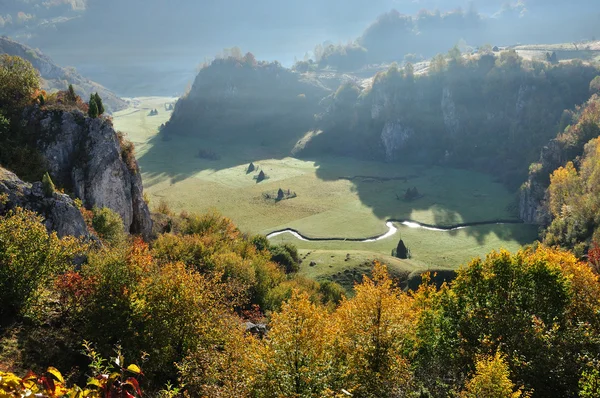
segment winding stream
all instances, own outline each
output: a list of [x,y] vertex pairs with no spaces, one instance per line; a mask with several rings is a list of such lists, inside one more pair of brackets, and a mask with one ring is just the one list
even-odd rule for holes
[[459,230],[475,226],[513,224],[522,224],[522,221],[510,220],[504,220],[486,221],[460,224],[444,227],[425,224],[410,220],[395,220],[391,219],[386,222],[389,231],[384,234],[377,236],[365,238],[340,238],[336,237],[326,238],[310,238],[302,235],[299,231],[289,228],[273,232],[267,235],[268,239],[287,233],[302,241],[311,241],[315,242],[330,241],[338,241],[359,242],[364,243],[380,241],[394,236],[398,230],[394,224],[397,223],[410,228],[418,228],[432,231],[447,232]]

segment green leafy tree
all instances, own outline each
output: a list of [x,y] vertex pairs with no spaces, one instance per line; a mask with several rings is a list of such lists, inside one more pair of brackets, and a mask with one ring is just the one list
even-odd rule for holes
[[92,118],[96,118],[99,116],[99,112],[98,105],[95,98],[93,94],[92,94],[89,101],[88,106],[89,106],[88,111],[88,116]]
[[98,108],[98,115],[102,115],[105,111],[102,100],[98,93],[97,92],[94,94],[94,98]]
[[[512,353],[506,360],[515,379],[524,383],[526,389],[531,389],[541,396],[572,396],[576,393],[582,365],[578,358],[594,355],[600,322],[596,313],[600,296],[598,280],[587,264],[579,263],[573,254],[540,246],[536,249],[523,250],[513,255],[505,251],[490,253],[485,260],[477,259],[461,270],[450,289],[444,289],[438,294],[430,294],[438,303],[436,309],[420,319],[417,362],[423,375],[444,374],[443,369],[456,373],[446,375],[456,380],[460,380],[460,371],[472,368],[478,355],[493,355],[499,350]],[[548,373],[561,374],[558,378],[548,379]]]
[[32,101],[35,93],[39,88],[40,80],[38,71],[27,61],[17,56],[11,56],[3,53],[0,57],[0,107],[6,116],[13,115],[26,105]]
[[579,382],[580,391],[579,396],[581,398],[595,398],[600,396],[600,373],[597,368],[594,368],[589,370],[584,371],[581,378]]

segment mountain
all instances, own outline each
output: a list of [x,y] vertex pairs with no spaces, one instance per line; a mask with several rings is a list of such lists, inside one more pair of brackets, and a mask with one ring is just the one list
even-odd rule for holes
[[72,84],[77,94],[86,99],[90,97],[90,94],[97,92],[102,97],[107,111],[112,112],[124,109],[128,106],[127,103],[105,87],[80,75],[74,68],[65,68],[57,65],[47,56],[39,50],[31,48],[6,37],[0,37],[0,54],[4,53],[18,56],[27,60],[39,71],[43,81],[43,88],[48,91],[64,90],[68,89],[68,85]]

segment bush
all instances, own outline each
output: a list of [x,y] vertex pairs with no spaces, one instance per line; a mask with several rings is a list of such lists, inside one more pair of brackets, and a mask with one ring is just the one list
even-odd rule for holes
[[251,242],[258,251],[268,250],[270,246],[270,245],[269,241],[267,237],[263,235],[254,235],[256,236],[252,237]]
[[344,297],[346,297],[346,293],[343,287],[339,284],[335,282],[329,281],[324,281],[320,283],[319,292],[322,295],[321,300],[323,304],[332,304],[336,307],[341,302]]
[[295,273],[299,271],[300,259],[296,247],[290,244],[285,243],[287,244],[271,246],[269,250],[271,253],[271,260],[279,264],[284,270],[288,274]]
[[117,245],[121,243],[126,239],[126,235],[122,219],[117,213],[107,207],[101,208],[96,207],[92,210],[93,214],[92,223],[93,228],[98,234],[101,239],[111,245]]
[[0,314],[4,316],[11,316],[19,314],[39,293],[39,288],[45,285],[59,273],[68,270],[72,265],[73,259],[85,249],[80,241],[71,237],[59,239],[55,233],[49,234],[43,224],[43,219],[31,211],[18,208],[0,218]]
[[44,193],[47,197],[52,197],[55,191],[55,186],[49,174],[46,172],[43,177],[42,180],[42,185]]

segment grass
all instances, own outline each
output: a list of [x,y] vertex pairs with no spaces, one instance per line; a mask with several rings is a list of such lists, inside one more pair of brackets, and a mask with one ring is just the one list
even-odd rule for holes
[[451,268],[467,263],[471,259],[477,257],[483,257],[491,250],[504,248],[510,251],[516,251],[525,243],[535,241],[538,229],[534,226],[518,224],[508,225],[494,225],[478,226],[447,232],[419,229],[398,225],[398,232],[391,238],[375,242],[345,242],[341,241],[313,242],[302,241],[295,238],[290,234],[283,234],[270,239],[273,244],[292,243],[302,250],[344,251],[355,250],[373,253],[377,256],[389,256],[401,238],[410,250],[412,258],[404,263],[423,268],[432,267],[436,269]]
[[[165,199],[176,212],[182,210],[202,212],[215,208],[230,218],[245,232],[266,234],[277,229],[293,228],[310,237],[364,238],[386,233],[386,219],[411,219],[422,223],[447,226],[455,224],[500,219],[517,219],[512,209],[516,197],[486,175],[469,171],[446,168],[394,164],[337,157],[302,160],[287,156],[293,148],[273,148],[265,144],[231,143],[225,144],[183,135],[167,142],[157,138],[158,125],[166,122],[171,113],[164,110],[164,104],[175,99],[153,98],[140,98],[134,108],[117,113],[114,118],[115,126],[126,133],[136,145],[145,190],[154,206]],[[374,243],[338,242],[303,242],[286,233],[273,239],[273,243],[293,242],[305,255],[310,252],[302,267],[301,273],[317,279],[342,278],[346,287],[364,262],[378,257],[393,265],[396,271],[407,274],[418,270],[455,268],[473,257],[482,256],[491,250],[502,248],[514,250],[536,238],[537,232],[534,227],[522,225],[493,225],[472,227],[450,233],[400,227],[395,237]],[[401,261],[388,257],[401,236],[414,255],[411,260]],[[297,192],[296,198],[278,202],[265,200],[262,193],[276,191],[280,188]],[[413,201],[402,200],[405,191],[415,186],[423,197]],[[200,147],[220,155],[218,160],[202,159],[197,156]],[[260,169],[269,177],[258,184],[255,178]],[[247,173],[250,161],[258,168],[255,172]],[[158,116],[148,116],[149,109],[159,109]],[[311,260],[325,265],[307,268]],[[377,178],[339,179],[354,176],[368,176]],[[345,261],[346,253],[351,253],[351,260]]]

